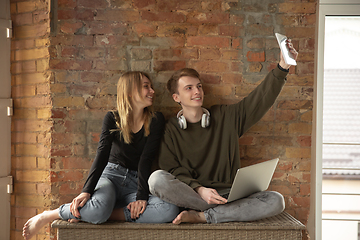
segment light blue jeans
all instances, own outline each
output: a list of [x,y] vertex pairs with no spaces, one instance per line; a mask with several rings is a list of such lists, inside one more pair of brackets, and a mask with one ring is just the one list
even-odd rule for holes
[[[79,211],[82,218],[78,220],[95,224],[99,224],[107,221],[111,214],[114,208],[123,208],[125,216],[127,222],[148,223],[161,223],[170,222],[178,215],[179,211],[178,207],[162,200],[157,197],[150,195],[145,211],[138,219],[131,219],[131,212],[125,207],[131,202],[136,201],[137,183],[138,182],[137,171],[133,171],[125,168],[117,164],[112,163],[108,163],[99,180],[94,193],[84,206]],[[60,206],[59,211],[60,218],[64,220],[73,219],[78,219],[70,213],[70,203]]]
[[150,175],[149,180],[148,179],[150,191],[153,195],[157,196],[163,200],[174,204],[180,207],[203,211],[206,219],[207,223],[214,223],[238,221],[253,221],[273,216],[281,213],[285,207],[284,198],[280,193],[273,191],[265,191],[256,193],[245,198],[221,205],[210,205],[199,196],[191,187],[177,179],[171,174],[163,170],[157,170]]

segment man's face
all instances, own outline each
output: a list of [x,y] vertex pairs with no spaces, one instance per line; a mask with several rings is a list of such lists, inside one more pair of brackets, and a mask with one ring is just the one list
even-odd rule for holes
[[201,107],[203,103],[204,92],[203,91],[202,85],[199,79],[194,77],[184,76],[185,77],[181,77],[178,81],[178,93],[174,93],[173,96],[174,101],[175,101],[181,104],[183,108],[192,107]]

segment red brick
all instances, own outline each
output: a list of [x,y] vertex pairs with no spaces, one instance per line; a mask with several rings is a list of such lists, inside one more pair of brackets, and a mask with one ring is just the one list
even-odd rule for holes
[[157,8],[161,11],[169,11],[184,10],[189,11],[189,9],[195,11],[195,10],[200,8],[200,6],[199,2],[191,0],[174,1],[162,0],[157,0]]
[[77,9],[76,16],[75,20],[76,19],[78,20],[89,21],[93,21],[96,15],[96,9]]
[[157,71],[175,71],[186,67],[186,62],[184,61],[155,61],[154,64],[154,70]]
[[221,50],[222,59],[225,60],[237,60],[241,58],[242,58],[242,55],[241,57],[238,50]]
[[76,19],[77,11],[74,9],[58,9],[57,13],[59,21],[60,20],[65,20]]
[[93,96],[97,93],[98,89],[96,86],[97,85],[90,84],[92,85],[71,85],[68,89],[70,94],[75,96],[78,95],[89,95]]
[[67,58],[73,58],[77,56],[78,54],[79,49],[74,47],[68,47],[66,46],[62,48],[61,52],[61,56]]
[[200,59],[203,60],[216,60],[220,59],[221,55],[219,49],[200,49]]
[[92,8],[99,9],[103,9],[107,7],[108,7],[108,1],[104,0],[77,0],[77,6],[79,7]]
[[214,35],[214,36],[218,35],[218,25],[216,24],[202,24],[199,26],[198,35],[206,35],[206,36],[210,35]]
[[66,156],[71,156],[72,152],[71,148],[68,146],[61,146],[63,145],[55,146],[53,145],[50,151],[52,157],[61,156],[59,157]]
[[202,82],[212,84],[219,84],[221,81],[221,77],[219,76],[214,75],[210,74],[200,74],[200,78]]
[[229,36],[236,37],[243,34],[241,34],[239,33],[243,31],[243,28],[238,27],[240,26],[226,25],[222,25],[220,26],[219,27],[219,35],[224,36]]
[[156,4],[156,0],[134,0],[133,3],[135,7],[140,9],[144,8],[148,8],[154,6]]
[[295,15],[283,14],[280,14],[276,15],[276,20],[279,25],[290,26],[298,26],[299,24],[299,16]]
[[83,27],[83,23],[79,22],[63,22],[58,25],[60,25],[60,29],[63,33],[67,34],[71,34],[76,33],[79,29]]
[[308,100],[288,100],[284,101],[279,101],[278,107],[282,108],[283,109],[289,109],[293,110],[304,109],[312,109],[313,105],[312,101]]
[[300,49],[304,51],[314,51],[315,49],[315,39],[312,39],[306,38],[299,41],[299,49]]
[[185,59],[192,59],[194,60],[199,59],[199,53],[198,49],[182,49],[182,54],[181,56]]
[[242,74],[236,73],[224,73],[222,76],[222,81],[223,83],[240,84],[242,81]]
[[225,13],[202,13],[194,12],[187,15],[187,22],[192,23],[203,23],[210,24],[208,23],[215,24],[228,24],[230,19],[229,14]]
[[297,143],[300,145],[298,146],[305,147],[310,147],[311,145],[311,136],[300,136],[298,137],[297,138]]
[[90,168],[92,164],[92,160],[91,162],[88,158],[70,157],[66,157],[68,156],[64,157],[61,160],[64,169],[90,169]]
[[248,51],[247,55],[245,56],[247,56],[247,60],[250,62],[264,62],[265,60],[265,52],[256,52]]
[[193,37],[188,37],[187,40],[187,46],[207,46],[221,48],[225,48],[230,47],[230,41],[228,38],[218,37],[202,37],[197,36]]
[[190,64],[190,65],[198,71],[201,72],[225,72],[228,70],[228,66],[227,64],[223,62],[211,61],[195,61]]
[[135,23],[134,26],[134,28],[137,34],[140,35],[155,35],[156,33],[156,25],[155,25],[152,23]]
[[59,190],[59,194],[79,194],[81,192],[82,188],[83,187],[78,186],[74,183],[62,183]]
[[179,49],[157,49],[153,50],[153,58],[157,60],[160,59],[160,60],[167,59],[179,59],[181,57],[182,53],[183,52]]
[[99,142],[100,138],[100,133],[91,133],[91,138],[92,142],[97,143]]
[[76,46],[80,47],[81,46],[93,46],[94,44],[94,38],[93,36],[77,35],[57,35],[56,37],[52,37],[51,39],[52,45],[60,45],[64,46],[65,45]]
[[58,60],[52,59],[54,60],[50,60],[50,66],[52,69],[67,70],[90,70],[92,66],[92,62],[91,61],[81,60]]
[[52,109],[52,117],[55,118],[59,118],[64,119],[67,115],[67,110],[61,109]]
[[240,138],[238,142],[239,142],[240,145],[254,145],[254,137],[250,136],[244,136]]
[[261,71],[263,67],[263,65],[261,63],[257,62],[253,62],[249,63],[249,64],[247,68],[247,72],[253,73],[256,72],[258,73],[261,72]]
[[51,177],[51,182],[64,182],[79,181],[83,179],[83,173],[80,171],[72,171],[68,170],[70,171],[52,171],[50,175]]
[[143,20],[153,22],[159,21],[164,22],[164,21],[170,23],[180,23],[185,22],[185,15],[181,13],[173,12],[156,12],[143,11],[141,14],[142,21]]
[[158,25],[157,34],[159,36],[176,36],[180,35],[180,36],[184,35],[188,35],[192,36],[197,35],[198,30],[197,26],[190,25],[186,24],[169,24],[163,25],[163,24],[159,26]]
[[308,196],[310,193],[310,188],[311,188],[310,184],[301,184],[300,187],[300,195]]
[[[138,11],[134,11],[128,10],[130,11],[122,10],[98,10],[96,15],[95,20],[100,21],[118,21],[123,22],[121,21],[128,22],[135,22],[139,20],[140,16]],[[87,0],[83,0],[85,1]]]
[[284,34],[290,38],[315,38],[315,26],[310,27],[310,26],[308,27],[285,27],[284,30]]
[[231,14],[230,17],[230,24],[241,25],[239,26],[243,25],[243,24],[245,20],[245,15],[235,15]]
[[307,14],[316,12],[316,3],[296,3],[292,2],[290,3],[281,3],[278,5],[279,9],[279,12],[290,14],[288,13],[298,13],[303,14],[307,13]]
[[303,63],[299,62],[297,67],[297,71],[299,75],[315,74],[314,73],[314,64],[313,62],[309,62]]
[[231,47],[235,49],[240,49],[244,48],[242,46],[243,42],[242,44],[242,38],[236,38],[231,40],[233,41],[232,42]]
[[65,7],[68,8],[73,8],[77,7],[77,0],[58,0],[58,7],[61,8]]
[[102,82],[103,77],[104,79],[104,75],[103,73],[95,72],[81,72],[80,78],[82,82],[93,82],[98,83]]

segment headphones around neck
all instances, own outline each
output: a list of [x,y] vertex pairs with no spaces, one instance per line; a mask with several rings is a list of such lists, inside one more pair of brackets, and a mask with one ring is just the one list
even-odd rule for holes
[[[203,113],[201,120],[201,126],[204,128],[208,127],[210,124],[210,114],[208,110],[202,107]],[[183,110],[180,110],[177,115],[178,123],[180,128],[182,129],[186,129],[187,127],[187,123],[185,117],[183,115]]]

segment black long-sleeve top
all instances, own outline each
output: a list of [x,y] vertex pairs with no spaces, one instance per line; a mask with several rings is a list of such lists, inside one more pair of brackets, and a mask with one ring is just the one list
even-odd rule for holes
[[103,122],[102,130],[99,141],[96,156],[92,165],[87,179],[84,185],[82,192],[86,192],[92,194],[101,175],[108,162],[119,164],[127,169],[138,171],[138,179],[137,200],[148,200],[149,192],[148,179],[151,173],[151,166],[153,160],[157,155],[163,133],[165,121],[163,114],[157,111],[151,121],[150,128],[150,133],[146,138],[144,134],[145,132],[144,126],[136,133],[132,133],[132,141],[130,144],[126,144],[119,131],[111,131],[117,129],[114,112],[108,112],[105,116]]

